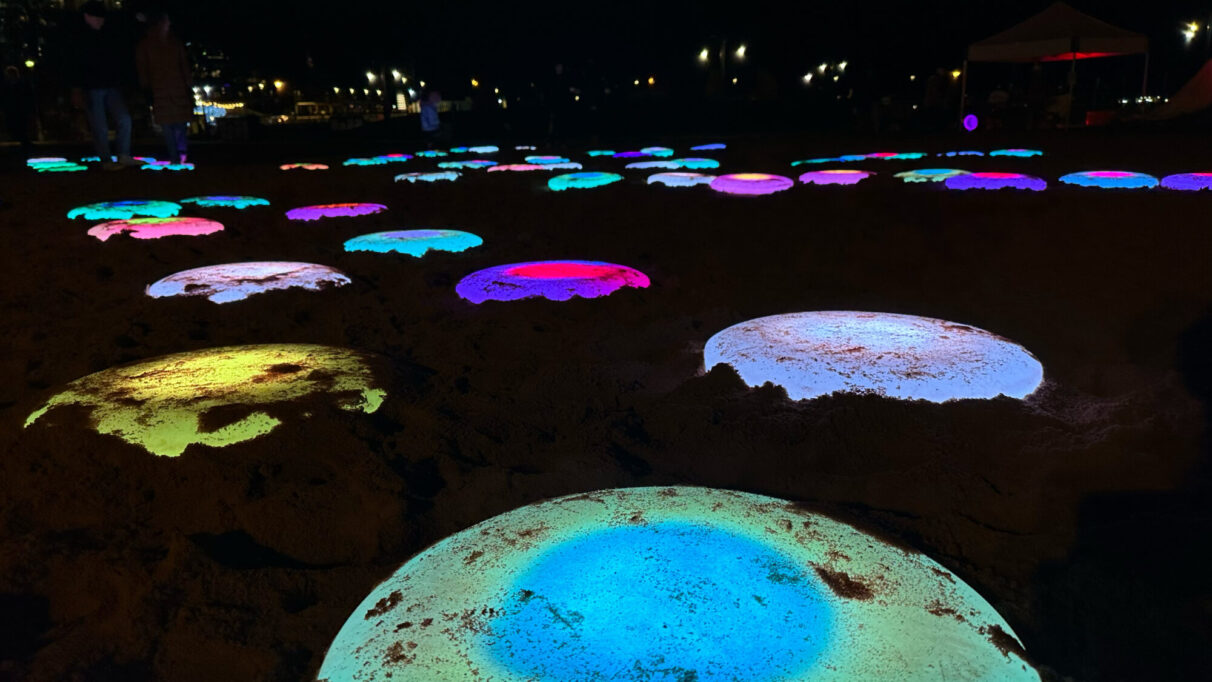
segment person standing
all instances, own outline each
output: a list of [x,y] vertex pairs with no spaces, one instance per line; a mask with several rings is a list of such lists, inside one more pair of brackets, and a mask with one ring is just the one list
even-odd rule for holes
[[420,107],[420,125],[427,142],[428,148],[433,148],[435,143],[442,139],[442,128],[437,107],[441,101],[441,94],[435,90],[428,92]]
[[160,13],[148,17],[148,34],[140,41],[136,51],[136,62],[140,87],[151,92],[153,112],[156,122],[161,126],[170,163],[187,163],[187,139],[188,127],[194,116],[191,67],[183,42],[172,33],[169,15]]
[[[131,157],[131,118],[121,91],[124,73],[129,62],[129,50],[118,27],[107,23],[107,12],[104,3],[97,0],[90,0],[81,6],[82,24],[73,40],[73,47],[67,66],[67,79],[72,88],[72,104],[86,110],[93,137],[95,152],[102,160],[104,169],[111,170],[142,165]],[[109,117],[113,120],[116,130],[117,163],[110,162]]]

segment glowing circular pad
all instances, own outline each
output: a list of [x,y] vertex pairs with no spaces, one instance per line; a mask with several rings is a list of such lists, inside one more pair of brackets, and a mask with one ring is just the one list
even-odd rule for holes
[[1162,179],[1160,184],[1164,188],[1174,190],[1196,191],[1208,189],[1212,189],[1212,173],[1200,172],[1177,174],[1167,176]]
[[158,162],[145,163],[140,169],[144,171],[168,171],[172,172],[179,171],[191,171],[195,169],[195,165],[191,163],[180,163]]
[[351,158],[344,161],[342,165],[347,167],[352,166],[372,166],[385,165],[389,162],[386,159],[377,157],[371,158]]
[[461,252],[480,245],[484,242],[479,236],[463,231],[439,229],[411,230],[379,232],[355,237],[345,242],[344,249],[348,252],[368,251],[382,253],[395,252],[421,258],[429,250],[451,252]]
[[647,178],[647,184],[661,184],[670,187],[688,187],[700,185],[709,185],[716,176],[690,172],[671,172],[667,173],[659,173],[651,175]]
[[379,213],[387,210],[386,206],[373,203],[335,203],[300,207],[289,210],[286,214],[288,219],[295,220],[309,221],[333,217],[352,217]]
[[936,182],[942,182],[951,177],[967,174],[968,171],[956,169],[932,169],[921,169],[897,173],[893,176],[901,179],[907,183]]
[[476,305],[488,300],[508,301],[539,297],[555,301],[565,301],[574,297],[593,298],[606,296],[624,287],[647,288],[651,283],[646,275],[630,267],[597,261],[538,261],[497,266],[475,272],[463,278],[456,286],[456,294]]
[[364,682],[452,680],[518,682],[612,681],[616,682],[925,680],[956,679],[1013,682],[1038,681],[1039,677],[1022,659],[999,648],[1018,641],[1006,621],[968,585],[926,556],[894,546],[853,527],[779,499],[726,490],[674,487],[605,490],[560,498],[515,509],[446,538],[409,560],[358,604],[329,647],[317,677],[330,682]]
[[1047,188],[1047,182],[1040,178],[1018,173],[996,172],[975,172],[947,178],[944,182],[948,189],[964,190],[975,189],[988,190],[1013,189],[1041,191]]
[[173,217],[182,209],[180,205],[172,202],[153,200],[125,200],[119,201],[95,203],[75,208],[68,212],[68,219],[82,218],[93,220],[118,220],[136,217]]
[[161,279],[149,286],[145,293],[154,298],[177,296],[203,296],[215,303],[225,303],[243,300],[253,295],[269,291],[299,288],[315,291],[351,283],[349,278],[338,270],[324,265],[295,262],[244,262],[207,266],[178,272]]
[[761,173],[739,173],[717,176],[710,184],[711,189],[724,193],[746,195],[764,195],[786,190],[795,185],[793,180],[783,176]]
[[991,151],[988,156],[992,157],[1030,158],[1031,157],[1042,156],[1043,152],[1038,150],[1013,148],[1011,149],[1003,149]]
[[691,151],[705,151],[722,150],[726,148],[726,144],[722,143],[711,143],[709,144],[698,145],[690,148]]
[[257,438],[274,430],[283,422],[269,411],[281,416],[283,404],[314,395],[328,395],[341,409],[371,413],[378,409],[387,392],[377,387],[368,356],[346,349],[315,345],[277,344],[222,347],[175,354],[109,369],[77,379],[26,419],[26,428],[55,408],[74,405],[90,408],[89,424],[99,433],[113,435],[159,456],[178,456],[191,444],[221,447]]
[[1148,174],[1124,171],[1089,171],[1067,174],[1058,179],[1063,183],[1086,187],[1137,189],[1140,188],[1152,188],[1158,185],[1158,179]]
[[193,217],[170,217],[168,218],[138,218],[109,221],[90,228],[87,233],[103,242],[116,235],[125,233],[136,239],[156,239],[169,236],[199,236],[215,233],[223,230],[224,226],[216,221]]
[[477,169],[491,167],[496,165],[496,161],[484,160],[463,160],[459,161],[454,161],[438,162],[437,167],[444,169],[456,170],[463,169]]
[[874,174],[868,171],[845,169],[843,170],[831,170],[809,171],[799,176],[799,182],[806,184],[829,185],[854,185]]
[[414,172],[397,175],[394,179],[397,182],[406,181],[410,183],[425,182],[454,181],[460,177],[460,173],[453,170],[446,170],[438,172]]
[[328,170],[329,168],[326,164],[312,163],[289,163],[279,166],[280,170],[306,170],[310,171],[319,170]]
[[1008,397],[1023,398],[1035,390],[1043,380],[1043,367],[1026,349],[1008,340],[981,329],[937,319],[897,314],[845,311],[823,311],[778,315],[755,319],[728,328],[711,337],[704,348],[704,366],[709,369],[722,362],[732,366],[747,385],[759,386],[769,382],[785,389],[792,400],[808,399],[839,392],[874,393],[897,399],[924,399],[935,403],[955,399]]
[[182,199],[180,203],[196,205],[202,207],[223,207],[241,209],[256,206],[267,206],[271,203],[263,198],[244,196],[211,195]]
[[598,187],[617,182],[623,179],[621,175],[604,172],[580,172],[554,176],[548,180],[548,186],[551,190],[558,191],[569,189],[584,189]]

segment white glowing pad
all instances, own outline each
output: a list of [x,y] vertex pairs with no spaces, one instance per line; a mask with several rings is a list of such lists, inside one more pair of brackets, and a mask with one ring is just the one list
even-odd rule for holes
[[710,682],[814,682],[979,680],[1003,682],[1038,682],[1040,676],[1018,655],[1022,648],[1007,622],[973,589],[930,558],[784,500],[733,491],[691,487],[608,489],[537,503],[502,514],[449,537],[408,561],[358,605],[330,645],[317,677],[328,682]]
[[1000,395],[1023,399],[1041,384],[1044,370],[1034,356],[1018,344],[978,328],[931,318],[885,313],[842,311],[822,311],[778,315],[751,320],[720,331],[707,342],[703,361],[707,370],[722,362],[733,367],[748,386],[759,386],[769,382],[785,389],[792,400],[809,399],[838,392],[873,393],[899,399],[920,399],[936,402],[958,399],[994,398]]
[[316,291],[351,283],[347,276],[332,267],[310,263],[292,262],[243,262],[208,266],[178,272],[159,280],[148,287],[146,293],[153,298],[180,296],[203,296],[216,304],[243,300],[253,295],[269,291],[299,288]]

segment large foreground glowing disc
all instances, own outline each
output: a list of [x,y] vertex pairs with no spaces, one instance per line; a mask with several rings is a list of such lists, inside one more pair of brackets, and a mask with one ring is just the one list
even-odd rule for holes
[[778,315],[755,319],[728,328],[711,337],[704,348],[704,366],[709,370],[721,362],[732,366],[748,386],[760,386],[768,382],[784,388],[792,400],[808,399],[839,392],[874,393],[893,398],[942,402],[955,399],[1009,397],[1022,398],[1033,392],[1043,380],[1043,366],[1024,347],[982,329],[938,319],[896,314],[846,311],[821,311]]
[[1008,623],[973,589],[929,557],[890,544],[846,524],[779,499],[726,490],[676,487],[616,489],[563,497],[518,508],[450,536],[410,559],[359,604],[331,643],[317,677],[328,682],[430,682],[436,680],[519,682],[814,682],[978,680],[1002,682],[1039,681],[1038,674],[1011,650],[1020,648]]
[[266,435],[282,423],[273,407],[313,395],[329,395],[340,409],[370,413],[378,409],[387,392],[378,387],[366,356],[348,349],[314,345],[275,344],[222,347],[175,354],[105,370],[76,380],[26,419],[26,428],[55,408],[73,405],[90,409],[89,424],[99,433],[113,435],[160,456],[178,456],[191,444],[221,447]]
[[584,189],[598,187],[617,182],[623,179],[621,175],[604,172],[581,172],[558,175],[548,179],[548,186],[551,190],[558,191],[569,189]]
[[897,173],[893,176],[901,179],[907,183],[936,182],[942,182],[951,177],[967,174],[968,171],[956,169],[940,169],[932,168],[930,169],[921,169]]
[[196,205],[202,207],[224,207],[240,209],[256,206],[268,206],[271,202],[262,198],[246,196],[211,195],[182,199],[180,203]]
[[806,184],[829,185],[855,185],[875,173],[867,171],[847,169],[834,170],[809,171],[799,176],[799,182]]
[[119,201],[95,203],[75,208],[68,212],[68,219],[83,218],[90,220],[121,220],[136,217],[158,217],[162,218],[176,216],[181,209],[180,205],[172,202],[155,200],[125,200]]
[[1164,177],[1160,183],[1163,188],[1174,190],[1193,191],[1212,189],[1212,173],[1202,172],[1196,172],[1192,173],[1176,174]]
[[666,173],[659,173],[651,175],[647,179],[647,184],[661,184],[670,187],[689,187],[701,185],[709,185],[716,176],[690,172],[670,172]]
[[200,236],[220,232],[225,228],[221,223],[211,220],[193,217],[170,217],[168,218],[139,218],[109,221],[90,228],[88,234],[103,242],[116,235],[125,233],[136,239],[156,239],[169,236]]
[[1134,189],[1157,187],[1158,183],[1157,178],[1147,174],[1125,171],[1090,171],[1067,174],[1058,179],[1063,183],[1086,187]]
[[997,172],[975,172],[947,178],[944,182],[948,189],[964,190],[975,189],[987,190],[1014,189],[1040,191],[1046,189],[1047,185],[1046,181],[1040,178],[1019,173]]
[[161,279],[148,287],[145,293],[154,298],[177,296],[203,296],[216,304],[243,300],[253,295],[269,291],[299,288],[315,291],[351,283],[347,276],[332,267],[310,263],[290,262],[243,262],[208,266],[178,272]]
[[624,287],[647,288],[650,284],[649,278],[637,270],[626,266],[596,261],[539,261],[498,266],[478,271],[463,278],[456,286],[456,294],[475,304],[490,300],[509,301],[540,297],[555,301],[565,301],[574,297],[593,298],[606,296]]
[[413,184],[417,182],[427,182],[452,181],[457,180],[460,176],[459,171],[449,170],[435,172],[414,172],[396,175],[394,179],[397,182],[406,181]]
[[794,181],[787,177],[763,173],[739,173],[717,176],[710,184],[711,189],[724,193],[746,195],[763,195],[785,190],[794,186]]
[[311,221],[323,218],[338,217],[352,217],[379,213],[387,210],[386,206],[373,203],[335,203],[300,207],[289,210],[286,214],[289,219],[294,220]]
[[461,252],[480,245],[484,242],[478,235],[462,231],[441,229],[420,229],[412,230],[379,232],[355,237],[345,242],[344,249],[348,252],[368,251],[382,253],[394,252],[420,257],[429,251]]

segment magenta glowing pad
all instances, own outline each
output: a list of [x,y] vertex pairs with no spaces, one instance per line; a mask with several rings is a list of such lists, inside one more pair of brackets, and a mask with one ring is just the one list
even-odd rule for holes
[[379,213],[387,210],[386,206],[373,203],[334,203],[308,206],[291,209],[286,214],[288,219],[295,220],[309,221],[333,217],[352,217]]
[[647,288],[650,284],[649,277],[632,268],[609,263],[592,261],[565,261],[561,260],[520,263],[498,266],[478,271],[463,278],[455,288],[459,296],[475,304],[490,300],[509,301],[540,297],[555,301],[566,301],[574,297],[593,298],[606,296],[624,287]]
[[829,185],[854,185],[875,173],[867,171],[843,169],[831,170],[809,171],[799,176],[799,182],[806,184]]
[[1013,189],[1040,191],[1046,189],[1048,183],[1040,178],[1018,173],[996,172],[975,172],[947,178],[944,185],[949,189],[963,190],[976,189],[988,190]]
[[1164,177],[1161,181],[1161,186],[1166,189],[1188,191],[1195,191],[1208,189],[1212,189],[1212,173],[1202,172],[1196,172],[1192,173],[1176,174]]
[[763,195],[785,190],[794,186],[794,181],[787,177],[763,173],[739,173],[719,176],[710,182],[711,189],[724,193],[746,195]]
[[193,217],[176,217],[154,218],[139,218],[109,221],[95,226],[88,230],[88,234],[104,242],[112,236],[125,233],[136,239],[156,239],[168,236],[201,236],[221,231],[225,228],[221,223],[211,220]]

